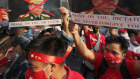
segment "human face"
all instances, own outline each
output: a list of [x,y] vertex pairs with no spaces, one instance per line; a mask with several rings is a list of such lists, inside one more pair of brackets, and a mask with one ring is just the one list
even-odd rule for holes
[[[106,3],[97,8],[97,10],[103,14],[108,15],[113,12],[113,11],[117,8],[112,5],[108,3]],[[92,2],[94,6],[98,6],[100,4],[105,1],[108,1],[106,0],[92,0]],[[113,3],[115,5],[117,5],[119,1],[120,0],[110,0],[112,4]]]
[[139,46],[140,44],[140,31],[138,31],[137,34],[137,36],[133,33],[130,34],[130,42],[135,46]]
[[140,46],[140,32],[136,32],[139,34],[136,36],[135,37],[135,41],[136,41],[138,46]]
[[120,44],[116,43],[110,43],[112,44],[107,44],[106,46],[106,50],[104,50],[108,53],[112,53],[114,56],[119,57],[123,57],[123,51],[120,46]]
[[[39,7],[36,7],[37,5],[29,5],[29,10],[32,10],[31,12],[32,12],[32,14],[34,14],[34,15],[39,16],[42,13],[43,10],[42,10],[44,6],[43,5],[40,5]],[[34,7],[35,9],[33,9]],[[36,8],[35,7],[36,7]],[[41,8],[42,8],[42,9]],[[33,9],[33,10],[32,9]]]
[[6,57],[12,59],[14,59],[10,57],[14,57],[13,56],[15,52],[14,47],[10,47],[6,52],[2,52],[4,51],[0,52],[0,61],[6,54],[7,51],[8,53]]
[[31,69],[31,70],[36,72],[41,70],[45,68],[47,65],[44,63],[34,60],[30,58],[27,60],[29,61],[29,65]]
[[24,33],[24,28],[18,28],[16,29],[16,33],[18,36],[22,36]]

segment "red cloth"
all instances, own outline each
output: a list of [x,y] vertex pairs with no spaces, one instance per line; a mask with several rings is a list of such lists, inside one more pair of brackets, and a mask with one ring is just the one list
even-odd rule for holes
[[126,53],[126,58],[132,60],[133,60],[135,55],[140,57],[140,54],[138,54],[132,51],[128,50],[127,55]]
[[[89,31],[89,30],[85,33],[86,43],[86,44],[89,50],[90,49],[91,50],[94,46],[96,43],[98,39],[98,36],[95,36],[92,31]],[[99,45],[100,49],[99,47],[99,52],[101,52],[101,46],[104,45],[105,45],[105,39],[104,35],[100,34],[101,35],[100,46]]]
[[[77,72],[71,70],[68,66],[64,66],[65,68],[68,72],[67,75],[68,73],[68,78],[66,79],[85,79],[82,75]],[[26,71],[25,78],[25,79],[30,78],[30,74],[29,76],[28,71]],[[45,77],[44,79],[46,79]],[[59,71],[59,73],[60,73],[60,72]],[[54,79],[55,79],[55,78],[54,77]]]
[[68,72],[68,78],[66,79],[85,79],[82,75],[77,72],[71,70],[68,66],[64,66],[66,70],[67,68]]
[[125,30],[119,29],[120,32],[123,33],[127,32],[127,30]]
[[136,55],[140,57],[140,46],[137,46],[137,47],[131,44],[129,40],[129,43],[130,47],[129,45],[128,50],[126,55],[126,59],[130,59],[130,60],[134,59],[135,54]]
[[3,13],[5,13],[5,10],[1,10],[0,13],[0,22],[3,21]]
[[[99,79],[123,79],[123,77],[119,69],[115,69],[108,67],[107,71],[102,75],[101,75]],[[129,72],[132,78],[132,79],[136,79],[137,77],[137,76],[134,71],[134,65],[136,61],[132,60],[126,60],[126,65]],[[93,63],[95,66],[96,75],[97,73],[98,75],[97,71],[101,64],[104,56],[102,54],[98,53],[94,53],[95,57],[94,63]]]

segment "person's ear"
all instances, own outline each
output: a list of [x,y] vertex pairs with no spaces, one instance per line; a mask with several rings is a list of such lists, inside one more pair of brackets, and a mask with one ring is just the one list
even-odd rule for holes
[[54,63],[51,63],[51,72],[53,72],[55,70],[56,66]]

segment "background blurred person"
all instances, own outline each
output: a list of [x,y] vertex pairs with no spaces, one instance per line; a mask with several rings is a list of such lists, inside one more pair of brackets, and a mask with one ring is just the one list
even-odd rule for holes
[[13,30],[10,31],[6,30],[0,33],[0,79],[24,79],[24,75],[26,70],[28,67],[27,61],[20,56],[16,50],[18,49],[17,46],[17,42],[15,34],[14,35]]
[[129,43],[130,45],[128,49],[127,55],[125,56],[129,59],[133,59],[131,60],[136,59],[140,59],[140,30],[137,30],[132,29],[128,30],[128,32],[130,39]]

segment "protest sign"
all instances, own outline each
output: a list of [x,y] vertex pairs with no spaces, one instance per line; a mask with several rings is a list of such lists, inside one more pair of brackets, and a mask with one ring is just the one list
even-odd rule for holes
[[9,7],[12,11],[9,15],[10,21],[9,26],[12,27],[16,27],[31,26],[39,26],[54,25],[60,25],[61,23],[61,16],[59,10],[60,4],[60,0],[10,0],[9,3]]
[[[114,27],[118,28],[135,29],[140,29],[140,21],[139,23],[140,17],[140,12],[139,10],[140,8],[138,8],[139,4],[137,1],[137,0],[132,1],[126,0],[86,0],[69,0],[70,9],[71,13],[71,18],[75,21],[73,22],[86,25],[90,25],[105,26]],[[131,6],[132,4],[133,6],[133,7]]]
[[[10,10],[8,8],[8,0],[0,0],[0,22],[6,21],[8,20],[7,16],[8,18],[8,12],[10,12]],[[1,24],[2,23],[0,23],[0,24]]]

